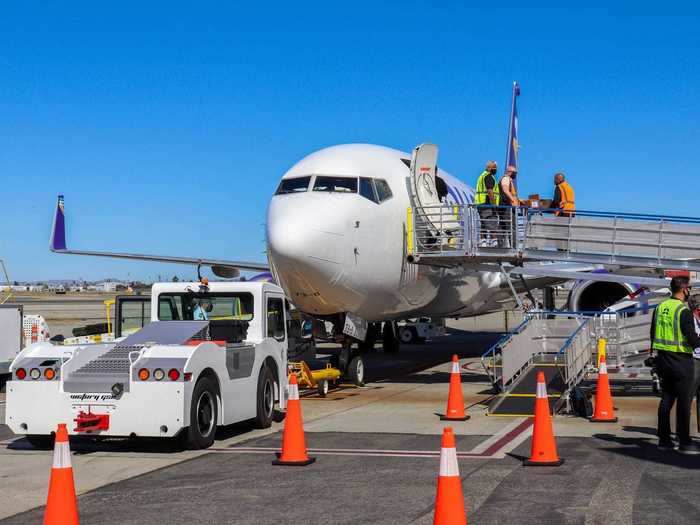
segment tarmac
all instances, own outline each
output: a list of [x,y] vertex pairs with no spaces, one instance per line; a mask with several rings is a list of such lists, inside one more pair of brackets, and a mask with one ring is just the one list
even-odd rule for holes
[[[697,523],[700,510],[697,488],[700,477],[700,458],[657,451],[655,435],[657,398],[650,395],[616,396],[618,423],[595,424],[572,416],[559,415],[553,418],[559,453],[566,461],[561,467],[523,467],[522,460],[529,455],[530,419],[485,416],[486,404],[493,393],[478,358],[499,337],[497,332],[475,332],[451,329],[449,335],[424,345],[407,345],[395,356],[376,351],[365,356],[368,381],[366,387],[334,389],[325,400],[315,395],[302,396],[307,444],[317,463],[304,468],[276,467],[270,464],[280,443],[280,423],[267,430],[254,430],[246,423],[221,429],[213,447],[205,451],[179,451],[154,441],[72,442],[73,462],[82,524],[189,523],[279,524],[292,522],[414,524],[431,524],[439,459],[440,436],[445,425],[436,414],[444,412],[451,355],[457,352],[463,366],[462,385],[471,420],[450,423],[456,432],[460,471],[469,523]],[[52,452],[34,450],[24,439],[15,437],[0,424],[0,516],[2,524],[41,523]],[[4,418],[4,400],[0,394],[0,417]]]

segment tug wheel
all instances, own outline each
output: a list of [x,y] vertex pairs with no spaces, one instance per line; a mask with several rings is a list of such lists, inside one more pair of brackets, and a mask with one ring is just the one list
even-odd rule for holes
[[255,426],[261,429],[270,427],[273,420],[275,400],[275,379],[272,370],[267,366],[263,366],[259,373],[257,391]]
[[213,444],[216,432],[218,418],[217,385],[213,379],[205,376],[199,379],[195,386],[192,397],[190,411],[190,425],[185,429],[184,434],[185,442],[188,449],[202,449],[207,448]]

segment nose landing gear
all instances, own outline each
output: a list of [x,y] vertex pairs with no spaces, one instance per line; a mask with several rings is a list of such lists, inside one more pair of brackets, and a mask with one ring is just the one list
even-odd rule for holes
[[383,351],[386,353],[395,353],[399,351],[400,347],[400,342],[398,334],[398,328],[396,322],[388,321],[384,323],[382,334],[382,339]]

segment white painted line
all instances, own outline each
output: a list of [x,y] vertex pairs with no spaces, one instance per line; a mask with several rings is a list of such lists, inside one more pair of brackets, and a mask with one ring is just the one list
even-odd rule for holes
[[480,443],[468,452],[476,454],[482,453],[486,450],[492,445],[514,429],[523,422],[527,418],[516,418],[497,433]]
[[[407,450],[403,451],[391,450],[363,450],[341,449],[317,449],[309,448],[306,452],[311,455],[328,455],[351,456],[374,457],[392,457],[415,458],[440,458],[440,451],[415,451]],[[260,454],[273,455],[279,451],[279,448],[269,447],[247,447],[215,448],[211,447],[204,452],[226,454]],[[457,456],[462,459],[493,459],[489,456],[479,455],[474,455],[467,453],[458,453]]]

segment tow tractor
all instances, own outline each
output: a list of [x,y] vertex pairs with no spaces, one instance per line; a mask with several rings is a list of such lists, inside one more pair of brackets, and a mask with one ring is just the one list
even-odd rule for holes
[[115,328],[115,342],[92,344],[59,345],[43,342],[28,346],[19,353],[10,366],[11,380],[7,382],[6,423],[14,433],[26,435],[31,444],[50,448],[52,435],[58,423],[69,423],[69,434],[104,437],[141,437],[180,438],[188,448],[208,448],[213,442],[217,426],[253,419],[260,429],[271,425],[276,406],[281,410],[286,409],[288,339],[286,321],[287,302],[281,288],[268,282],[154,283],[150,296],[133,296],[123,302]]

